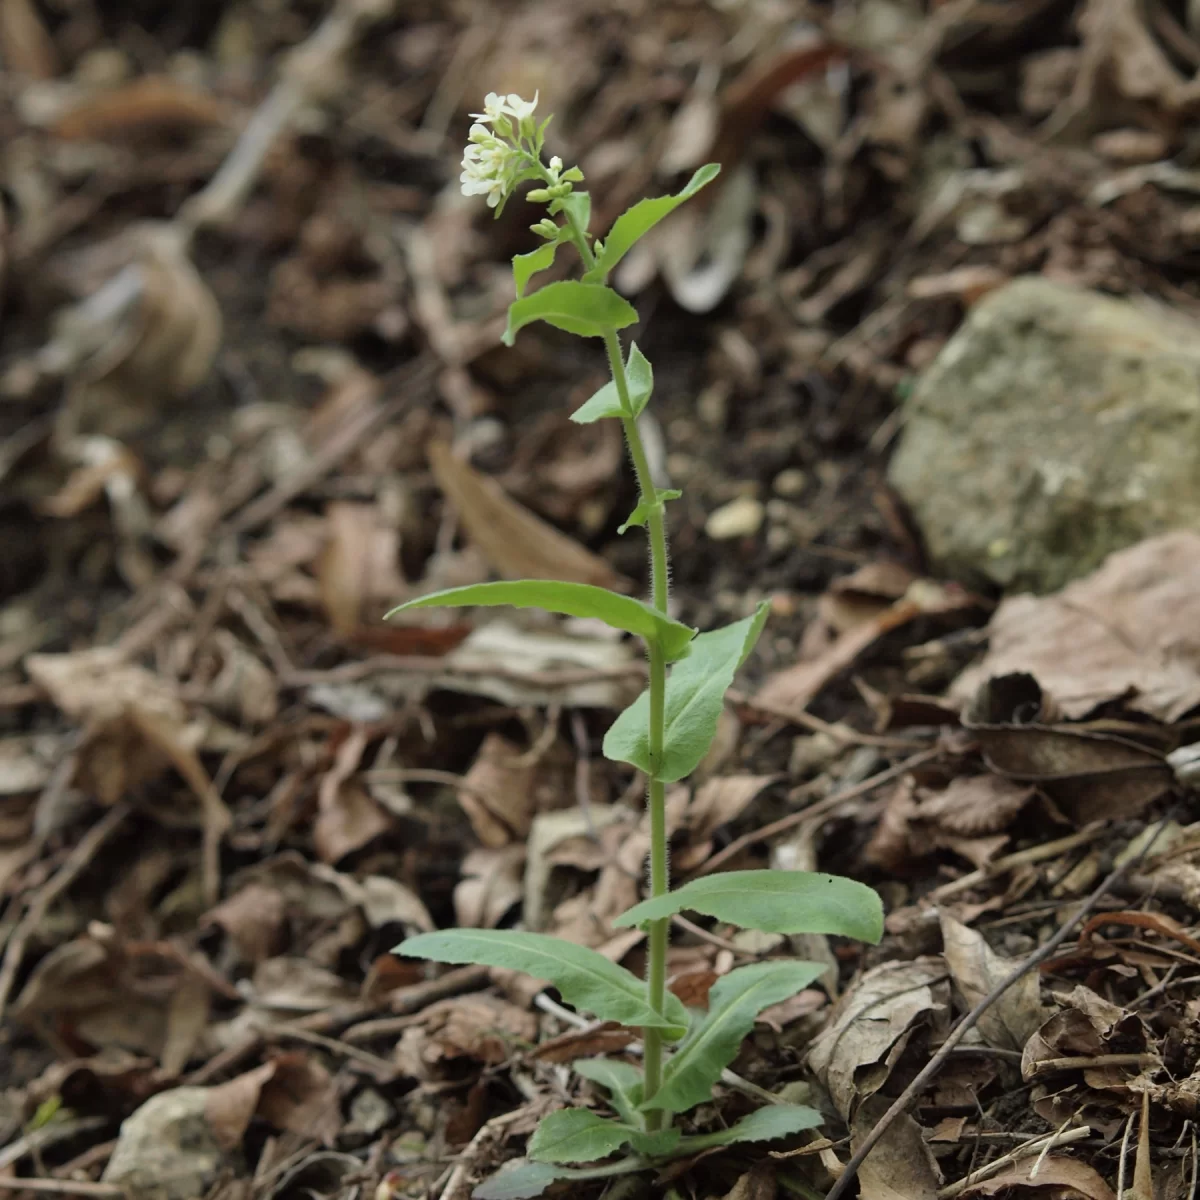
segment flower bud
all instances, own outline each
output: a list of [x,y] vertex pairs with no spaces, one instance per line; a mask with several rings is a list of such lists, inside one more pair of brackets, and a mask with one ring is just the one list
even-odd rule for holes
[[543,203],[552,199],[552,189],[541,188],[531,190],[527,193],[526,198],[529,202],[536,203]]

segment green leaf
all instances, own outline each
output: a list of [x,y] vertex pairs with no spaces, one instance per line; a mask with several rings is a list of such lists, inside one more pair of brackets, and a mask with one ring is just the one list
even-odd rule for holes
[[631,343],[626,369],[630,400],[634,416],[639,415],[645,409],[653,390],[653,368],[635,343]]
[[570,1177],[569,1171],[557,1168],[547,1163],[533,1162],[526,1160],[514,1160],[503,1167],[495,1174],[481,1182],[472,1192],[473,1200],[529,1200],[540,1195],[554,1183]]
[[520,971],[553,984],[566,1002],[599,1018],[627,1025],[662,1028],[669,1039],[677,1039],[685,1033],[688,1022],[687,1011],[677,997],[668,993],[668,1013],[661,1017],[650,1005],[643,981],[594,950],[548,935],[510,930],[455,929],[412,936],[395,948],[394,953],[454,964],[477,964]]
[[769,1141],[821,1126],[823,1117],[818,1110],[802,1105],[779,1104],[767,1106],[748,1115],[728,1129],[710,1134],[684,1138],[679,1145],[679,1152],[689,1154],[714,1147],[743,1142]]
[[554,215],[564,211],[580,231],[586,236],[591,218],[591,205],[590,194],[586,192],[573,191],[566,196],[551,202],[549,210]]
[[[644,526],[649,518],[652,505],[641,501],[631,513],[627,519],[618,529],[618,534],[623,534],[628,528]],[[659,489],[655,488],[655,505],[661,507],[664,502],[679,498],[683,493],[677,489]]]
[[[674,782],[691,773],[703,758],[714,737],[721,714],[724,696],[741,664],[749,654],[763,629],[769,605],[764,601],[754,615],[725,628],[696,635],[687,656],[673,668],[667,682],[665,705],[665,739],[663,760],[656,777],[663,782]],[[648,735],[649,693],[645,692],[610,725],[603,743],[603,753],[609,759],[626,762],[649,774],[651,770]]]
[[550,267],[553,263],[557,252],[558,240],[547,242],[531,252],[514,256],[512,262],[515,288],[518,299],[523,297],[530,278],[535,274]]
[[676,1127],[669,1127],[650,1133],[635,1130],[631,1135],[630,1141],[633,1148],[639,1155],[651,1159],[657,1159],[670,1155],[681,1142],[681,1131]]
[[697,170],[683,190],[674,195],[642,200],[630,208],[615,221],[604,243],[603,251],[597,259],[596,266],[583,277],[587,283],[603,281],[636,242],[676,208],[694,195],[720,173],[719,164],[709,164]]
[[555,1182],[566,1180],[586,1181],[610,1178],[644,1171],[653,1165],[638,1155],[598,1166],[574,1168],[534,1162],[524,1159],[512,1160],[497,1173],[477,1186],[471,1195],[477,1200],[527,1200],[542,1193]]
[[602,285],[571,280],[550,283],[533,294],[514,301],[508,309],[508,325],[501,339],[505,345],[512,345],[519,330],[530,323],[540,320],[565,331],[586,337],[599,337],[632,324],[638,320],[636,310],[616,292]]
[[[642,412],[653,390],[653,373],[651,365],[634,342],[631,346],[626,367],[626,372],[630,398],[634,417]],[[611,380],[595,393],[571,415],[571,420],[580,424],[588,424],[607,417],[624,418],[629,415],[622,408],[615,382]]]
[[605,418],[623,418],[625,415],[621,407],[618,393],[614,382],[611,379],[570,415],[570,419],[577,424],[589,424]]
[[642,1122],[637,1109],[640,1105],[644,1078],[641,1069],[627,1062],[603,1058],[593,1058],[574,1061],[573,1068],[578,1075],[602,1087],[608,1092],[611,1105],[624,1122],[636,1127]]
[[551,580],[520,580],[492,582],[449,589],[417,598],[390,611],[387,618],[411,608],[509,605],[520,608],[536,608],[577,617],[598,619],[613,627],[658,644],[670,662],[685,654],[694,636],[693,629],[668,617],[644,602],[591,585]]
[[544,1118],[536,1128],[528,1144],[527,1154],[536,1161],[546,1163],[567,1163],[590,1162],[606,1157],[628,1143],[637,1130],[623,1123],[604,1118],[588,1109],[569,1108],[559,1110]]
[[711,1098],[712,1089],[722,1072],[737,1055],[743,1040],[753,1027],[757,1015],[767,1007],[792,997],[824,972],[825,964],[796,961],[767,961],[737,969],[720,978],[710,991],[708,1012],[701,1021],[695,1022],[666,1065],[661,1088],[642,1108],[681,1112]]
[[809,933],[836,934],[877,945],[883,934],[882,902],[875,890],[855,880],[829,874],[782,870],[750,870],[712,875],[696,879],[663,896],[641,902],[615,919],[616,926],[634,926],[690,909],[745,928],[784,934]]

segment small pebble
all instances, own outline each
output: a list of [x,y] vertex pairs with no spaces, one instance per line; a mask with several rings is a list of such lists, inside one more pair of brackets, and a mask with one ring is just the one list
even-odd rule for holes
[[752,536],[757,533],[763,523],[765,512],[763,504],[758,500],[748,496],[741,496],[720,507],[711,513],[706,524],[706,534],[715,540],[726,540]]
[[773,481],[772,487],[776,494],[783,497],[795,497],[800,495],[805,489],[807,485],[807,476],[804,471],[798,468],[788,468],[779,472]]

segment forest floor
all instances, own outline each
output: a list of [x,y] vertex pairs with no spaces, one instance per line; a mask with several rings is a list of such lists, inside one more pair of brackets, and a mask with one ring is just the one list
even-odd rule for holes
[[[514,201],[498,221],[456,182],[467,128],[486,91],[538,94],[552,152],[584,168],[599,231],[635,199],[673,190],[706,160],[723,164],[707,201],[629,258],[616,282],[639,309],[633,335],[656,369],[647,433],[656,470],[684,495],[669,508],[676,615],[705,629],[771,604],[768,630],[732,692],[714,751],[669,801],[676,877],[755,865],[829,870],[873,884],[889,912],[883,943],[736,935],[712,922],[680,921],[672,936],[671,985],[695,1004],[731,965],[786,953],[828,963],[820,982],[764,1015],[735,1064],[742,1079],[823,1106],[826,1127],[782,1146],[713,1152],[636,1185],[693,1196],[823,1195],[880,1115],[942,1048],[940,1066],[858,1175],[863,1200],[1000,1195],[1183,1197],[1196,1194],[1200,990],[1195,805],[1165,757],[1196,738],[1185,706],[1136,705],[1111,657],[1052,596],[1020,610],[1040,669],[975,692],[1000,598],[937,577],[885,472],[904,397],[980,296],[1026,272],[1199,311],[1194,109],[1200,18],[1176,0],[855,0],[830,6],[649,0],[360,2],[0,0],[0,289],[0,1191],[105,1197],[466,1197],[554,1108],[585,1095],[563,1064],[630,1046],[626,1030],[585,1026],[530,980],[392,957],[392,946],[420,929],[524,923],[591,945],[640,971],[642,937],[610,923],[639,896],[645,845],[639,781],[599,755],[602,732],[645,679],[634,648],[585,623],[456,610],[384,623],[385,611],[426,590],[498,576],[563,574],[643,592],[647,570],[640,532],[616,533],[635,496],[617,429],[567,417],[605,378],[600,354],[541,325],[501,347],[513,255],[533,248],[533,207]],[[120,1128],[168,1092],[203,1126]],[[1027,968],[951,1053],[955,1022],[1022,962]],[[749,1111],[747,1096],[725,1087],[694,1118],[708,1130]],[[245,187],[218,188],[233,160]]]

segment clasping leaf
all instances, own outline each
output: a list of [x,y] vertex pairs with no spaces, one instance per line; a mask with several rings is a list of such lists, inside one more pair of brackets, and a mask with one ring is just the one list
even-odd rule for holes
[[720,978],[710,990],[708,1014],[694,1024],[665,1067],[662,1087],[641,1107],[681,1112],[710,1099],[713,1086],[736,1055],[760,1012],[795,995],[825,971],[825,964],[796,961],[766,961],[737,969]]
[[608,1156],[629,1142],[638,1131],[629,1125],[602,1117],[587,1108],[567,1108],[551,1113],[540,1122],[529,1141],[527,1153],[534,1161],[554,1164],[591,1162]]
[[617,926],[632,926],[692,910],[747,929],[786,934],[809,933],[835,934],[877,945],[883,934],[883,910],[879,895],[865,884],[844,877],[820,873],[783,870],[752,870],[717,874],[696,879],[663,896],[644,901],[614,919]]
[[623,411],[615,382],[610,381],[603,386],[572,414],[570,420],[580,424],[588,424],[607,417],[621,418],[638,415],[644,410],[653,390],[653,368],[634,342],[630,348],[626,368],[627,380],[632,413]]
[[645,199],[632,206],[615,221],[604,243],[595,265],[584,277],[586,282],[602,282],[638,240],[657,224],[716,177],[720,171],[719,164],[707,164],[696,171],[686,186],[676,195]]
[[645,984],[633,974],[592,949],[547,935],[513,930],[454,929],[412,936],[395,948],[394,953],[446,963],[483,965],[520,971],[553,984],[567,1003],[603,1019],[626,1025],[660,1028],[668,1040],[676,1040],[685,1034],[689,1018],[682,1002],[671,993],[667,995],[667,1014],[661,1015],[651,1007]]
[[[754,615],[725,628],[696,635],[686,656],[673,668],[667,682],[665,704],[665,734],[663,760],[655,776],[663,782],[674,782],[691,773],[703,758],[715,735],[726,693],[738,668],[749,654],[763,629],[769,605],[764,601]],[[648,733],[649,719],[649,692],[645,692],[619,716],[604,736],[603,751],[608,758],[629,763],[648,774],[652,773]]]
[[512,345],[519,330],[534,321],[541,320],[567,332],[586,337],[599,337],[632,324],[638,320],[636,310],[614,290],[600,284],[567,280],[550,283],[533,294],[514,301],[508,309],[508,324],[502,339],[505,345]]
[[660,646],[669,663],[684,655],[696,632],[692,628],[670,618],[645,602],[591,585],[551,580],[521,580],[492,582],[448,589],[417,598],[389,611],[387,618],[411,608],[481,606],[507,606],[538,609],[577,617],[598,619],[612,627],[635,635]]

